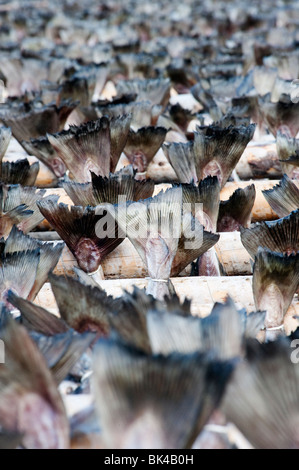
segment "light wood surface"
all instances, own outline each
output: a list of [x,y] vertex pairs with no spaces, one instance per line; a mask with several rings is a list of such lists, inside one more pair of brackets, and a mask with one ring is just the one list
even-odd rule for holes
[[[102,264],[105,279],[114,279],[139,278],[147,276],[147,272],[139,255],[132,244],[129,239],[125,239],[117,248],[106,257]],[[220,233],[220,238],[216,246],[216,251],[225,271],[228,276],[233,276],[251,274],[252,270],[250,260],[250,256],[243,246],[241,241],[239,232],[232,232],[230,233]],[[75,258],[65,245],[60,259],[53,273],[60,275],[63,274],[73,275],[73,267],[78,265]],[[180,277],[190,275],[191,268],[190,265],[180,273]]]

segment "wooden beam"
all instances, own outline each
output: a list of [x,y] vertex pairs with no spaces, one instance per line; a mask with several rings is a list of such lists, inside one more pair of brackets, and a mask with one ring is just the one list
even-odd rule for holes
[[[109,254],[102,264],[105,279],[116,279],[139,278],[147,276],[147,272],[139,255],[132,244],[129,239],[125,239],[115,250]],[[250,257],[241,242],[239,232],[233,232],[229,233],[221,233],[219,241],[216,245],[216,251],[220,261],[224,267],[225,273],[229,276],[246,275],[252,273]],[[63,250],[61,257],[53,273],[60,275],[63,274],[73,275],[73,268],[77,263],[74,257],[66,246]],[[190,275],[191,269],[190,265],[180,273],[180,277]],[[46,234],[52,232],[44,232]]]
[[232,276],[247,275],[252,274],[251,258],[249,254],[242,244],[240,237],[240,232],[221,232],[219,240],[215,247],[219,260],[222,265],[227,276]]

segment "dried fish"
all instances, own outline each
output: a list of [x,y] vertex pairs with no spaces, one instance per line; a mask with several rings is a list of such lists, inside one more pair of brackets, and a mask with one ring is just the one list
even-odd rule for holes
[[0,367],[0,392],[1,396],[0,417],[1,424],[6,430],[23,435],[21,443],[23,447],[35,449],[42,448],[69,448],[69,426],[63,403],[51,373],[47,366],[45,361],[23,326],[18,325],[14,320],[7,318],[5,327],[1,331],[1,337],[5,344],[5,364]]
[[282,179],[279,184],[275,185],[272,189],[263,191],[263,195],[264,195],[267,201],[279,217],[283,217],[287,216],[291,212],[297,210],[299,207],[299,191],[296,185],[291,181],[287,175],[284,175]]
[[98,226],[101,220],[104,220],[104,226],[108,218],[102,213],[106,210],[101,211],[96,207],[68,206],[62,203],[59,204],[55,201],[45,198],[37,202],[38,208],[54,229],[65,242],[77,260],[79,267],[88,273],[95,273],[99,268],[103,259],[123,241],[123,235],[116,233],[115,226],[112,220],[105,231],[101,224]]
[[267,249],[259,248],[254,262],[252,286],[255,304],[257,309],[266,311],[265,324],[268,333],[266,338],[271,339],[276,337],[279,332],[283,331],[283,325],[284,317],[292,301],[294,295],[298,287],[299,279],[299,254],[289,256],[273,252]]
[[239,231],[241,227],[249,228],[251,221],[251,213],[255,200],[256,193],[254,183],[242,189],[242,188],[237,189],[227,201],[220,201],[218,220],[217,223],[217,232],[224,232]]
[[94,365],[95,374],[94,383],[96,405],[103,429],[103,436],[108,447],[119,448],[189,448],[218,404],[224,391],[226,383],[232,371],[232,364],[228,362],[211,362],[203,355],[198,354],[188,355],[173,354],[166,357],[162,356],[148,356],[138,351],[107,340],[101,340],[97,345],[95,352]]

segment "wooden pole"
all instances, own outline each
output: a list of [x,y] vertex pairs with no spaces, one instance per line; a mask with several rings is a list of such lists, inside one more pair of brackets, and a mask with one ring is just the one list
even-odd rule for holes
[[[115,279],[138,278],[147,276],[147,271],[139,255],[132,244],[129,239],[125,239],[120,245],[109,254],[102,264],[105,279]],[[54,273],[59,275],[62,274],[74,275],[73,268],[77,263],[74,257],[67,247],[65,247],[58,263],[54,271]],[[190,276],[191,267],[189,266],[183,270],[180,276]]]
[[222,265],[227,276],[235,276],[252,274],[252,268],[250,255],[244,247],[241,241],[240,236],[240,232],[224,232],[220,234],[220,238],[218,242],[215,246],[216,252],[219,260]]
[[[132,244],[129,239],[125,239],[117,248],[106,257],[102,264],[105,279],[116,279],[139,278],[144,277],[148,275],[143,263],[139,255]],[[250,257],[248,253],[240,241],[240,232],[221,233],[219,241],[216,245],[216,251],[220,261],[222,264],[226,274],[230,276],[247,275],[252,273]],[[63,274],[74,275],[73,268],[77,263],[74,257],[66,246],[54,271],[54,273],[59,275]],[[190,265],[180,273],[179,277],[185,277],[190,275],[191,269]],[[46,235],[52,232],[45,232]]]

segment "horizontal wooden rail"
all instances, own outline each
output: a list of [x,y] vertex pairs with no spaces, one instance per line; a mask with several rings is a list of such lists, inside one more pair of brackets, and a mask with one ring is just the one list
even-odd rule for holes
[[[126,239],[114,250],[109,254],[102,264],[105,279],[115,279],[138,278],[146,276],[147,272],[139,255],[130,241]],[[217,255],[224,268],[225,272],[228,276],[251,274],[252,270],[251,267],[250,256],[241,243],[239,231],[229,233],[221,233],[220,238],[216,246]],[[73,267],[78,265],[75,258],[66,246],[63,250],[61,257],[54,271],[55,274],[64,274],[73,275]],[[189,276],[191,270],[190,264],[179,276]],[[44,232],[46,240],[50,238],[46,236],[52,232]]]

